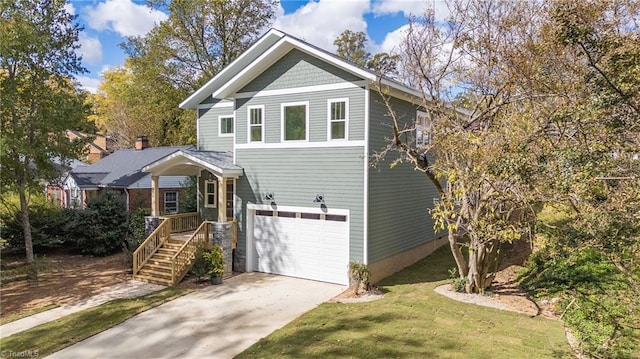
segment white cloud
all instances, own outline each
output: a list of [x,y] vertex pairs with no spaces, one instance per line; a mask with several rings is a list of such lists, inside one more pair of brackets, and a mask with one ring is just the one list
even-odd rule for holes
[[74,8],[73,4],[69,3],[66,3],[64,6],[64,8],[69,14],[74,15],[76,14],[75,8]]
[[387,33],[382,43],[375,48],[374,52],[399,53],[400,47],[406,36],[409,25],[404,25],[399,28],[391,32]]
[[86,6],[84,9],[86,21],[89,27],[98,31],[110,30],[114,31],[122,36],[139,36],[147,33],[158,23],[165,20],[168,16],[164,13],[160,11],[151,9],[141,4],[137,4],[130,0],[106,0],[105,2],[101,2],[94,6]]
[[100,41],[97,37],[93,37],[81,32],[79,36],[79,42],[81,47],[78,50],[79,54],[82,56],[83,60],[90,64],[96,64],[102,62],[102,46]]
[[374,3],[373,8],[373,13],[377,16],[393,14],[400,12],[406,16],[413,15],[423,15],[426,9],[429,8],[434,10],[436,19],[441,21],[447,18],[450,14],[450,12],[445,1],[443,0],[431,0],[427,1],[423,0],[382,0],[382,1]]
[[93,93],[96,93],[98,88],[101,81],[101,79],[99,78],[93,78],[85,76],[76,76],[76,78],[80,83],[82,88]]
[[368,0],[351,0],[347,1],[329,0],[321,0],[317,1],[311,1],[298,9],[293,13],[285,15],[280,4],[277,17],[274,23],[274,27],[301,39],[309,43],[331,52],[335,52],[335,46],[333,42],[344,30],[348,29],[356,32],[361,31],[366,32],[367,24],[363,17],[366,13],[370,11],[370,5]]

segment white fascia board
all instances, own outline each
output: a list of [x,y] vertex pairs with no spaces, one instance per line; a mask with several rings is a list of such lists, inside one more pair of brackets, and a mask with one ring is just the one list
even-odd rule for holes
[[170,164],[171,161],[180,157],[183,157],[186,161],[183,162],[191,162],[199,165],[208,170],[210,170],[225,177],[234,177],[241,176],[244,172],[240,169],[223,169],[216,166],[212,164],[190,155],[180,150],[173,153],[142,168],[142,171],[145,172],[162,171],[164,166]]
[[406,101],[418,106],[422,106],[424,103],[424,99],[422,98],[422,94],[418,91],[394,82],[393,81],[383,80],[382,83],[382,89],[380,89],[381,84],[377,81],[372,82],[368,85],[370,85],[370,90],[378,92],[384,92],[388,96],[394,97],[401,100]]
[[179,107],[183,109],[190,109],[194,108],[201,102],[210,95],[217,86],[225,84],[239,71],[246,67],[250,61],[251,56],[255,55],[254,52],[261,53],[267,50],[265,49],[274,45],[269,42],[275,42],[286,34],[274,29],[271,29],[230,64],[222,70],[199,89],[182,102]]

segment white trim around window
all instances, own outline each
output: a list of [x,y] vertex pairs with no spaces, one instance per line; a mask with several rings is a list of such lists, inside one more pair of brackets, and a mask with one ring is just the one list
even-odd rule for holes
[[425,146],[429,144],[431,140],[431,124],[426,112],[421,111],[417,110],[416,113],[416,121],[415,125],[416,131],[416,146]]
[[178,213],[179,209],[179,192],[175,191],[168,191],[164,192],[164,212],[167,213]]
[[[292,142],[296,141],[301,142],[308,142],[309,138],[309,101],[304,101],[300,102],[281,103],[281,142]],[[286,130],[285,127],[285,108],[290,107],[295,107],[298,106],[305,106],[305,138],[296,140],[286,140],[285,137]]]
[[[247,106],[247,143],[264,143],[265,139],[265,105],[258,105],[254,106]],[[252,124],[252,110],[259,110],[260,116],[260,124]],[[260,128],[261,136],[260,140],[252,140],[252,128]]]
[[[235,128],[235,119],[233,115],[219,115],[218,118],[218,136],[221,137],[232,137],[234,136]],[[225,128],[227,132],[223,132],[223,120],[230,120],[231,122],[231,126],[230,133],[228,128]]]
[[218,182],[216,178],[212,180],[204,180],[204,208],[217,208],[217,190]]
[[[327,102],[327,141],[343,141],[348,140],[349,114],[349,98],[338,98],[336,99],[329,99]],[[332,128],[332,124],[344,122],[344,133],[342,138],[333,138]],[[343,108],[336,113],[337,117],[341,114],[343,118],[333,118],[334,110],[333,112],[332,105],[334,104],[338,104],[343,102]]]

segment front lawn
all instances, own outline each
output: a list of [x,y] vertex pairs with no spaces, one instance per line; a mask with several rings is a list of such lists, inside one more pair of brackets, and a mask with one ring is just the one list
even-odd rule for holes
[[382,299],[373,302],[349,304],[339,303],[325,303],[263,339],[240,354],[237,358],[311,358],[334,358],[338,357],[371,358],[543,358],[573,357],[565,337],[562,322],[535,317],[458,302],[433,292],[434,287],[447,282],[449,268],[454,266],[448,247],[443,247],[434,254],[405,270],[385,280],[381,285],[386,294]]
[[46,356],[108,329],[140,313],[165,303],[190,292],[190,290],[169,288],[140,297],[131,299],[117,299],[93,308],[87,309],[35,327],[5,338],[0,339],[0,348],[2,348],[2,357],[9,357],[24,353],[30,353],[40,357]]

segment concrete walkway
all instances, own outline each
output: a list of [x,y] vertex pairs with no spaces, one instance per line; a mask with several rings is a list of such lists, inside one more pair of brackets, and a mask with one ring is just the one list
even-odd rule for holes
[[106,288],[100,293],[87,299],[65,305],[43,312],[8,323],[4,325],[0,326],[0,339],[34,327],[89,308],[94,307],[113,300],[139,297],[165,288],[164,286],[140,282],[131,280],[126,282],[120,283]]
[[222,285],[209,287],[176,299],[140,314],[115,327],[58,352],[48,357],[65,359],[82,358],[141,358],[231,358],[244,350],[254,343],[302,314],[342,292],[346,287],[338,285],[260,273],[244,273],[228,279]]

